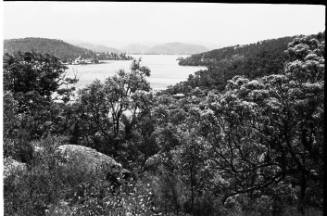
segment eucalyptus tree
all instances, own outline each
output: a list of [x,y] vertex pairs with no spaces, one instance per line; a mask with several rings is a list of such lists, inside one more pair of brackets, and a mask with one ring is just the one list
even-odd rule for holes
[[110,149],[109,151],[114,152],[118,144],[125,140],[131,132],[131,128],[137,124],[138,120],[144,117],[149,111],[152,99],[152,97],[150,85],[146,78],[150,76],[150,69],[140,65],[140,61],[133,60],[131,67],[131,71],[128,73],[122,70],[118,71],[116,75],[109,77],[103,82],[96,80],[87,87],[79,91],[79,94],[77,102],[80,108],[79,113],[79,126],[85,133],[80,135],[84,137],[86,142],[93,144],[99,141],[100,143],[104,144],[104,148]]
[[323,141],[323,120],[324,112],[323,105],[324,93],[324,38],[317,39],[317,37],[309,36],[295,39],[289,46],[287,51],[289,59],[282,74],[275,74],[251,80],[241,76],[237,76],[228,81],[225,94],[209,94],[207,101],[207,112],[202,121],[206,127],[210,128],[205,136],[210,145],[209,151],[212,155],[210,163],[215,173],[215,179],[214,184],[217,191],[226,193],[224,201],[239,194],[247,194],[253,198],[263,195],[272,195],[283,196],[292,195],[293,200],[297,201],[300,212],[304,214],[306,205],[322,207],[322,195],[319,189],[322,185],[323,167],[322,153]]

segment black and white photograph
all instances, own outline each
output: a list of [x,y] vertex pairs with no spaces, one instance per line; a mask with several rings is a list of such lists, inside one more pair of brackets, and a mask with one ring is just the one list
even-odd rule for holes
[[324,128],[325,30],[326,6],[322,4],[223,3],[181,2],[44,1],[2,1],[1,6],[2,67],[1,84],[1,174],[1,215],[8,216],[322,216],[324,212],[325,163]]

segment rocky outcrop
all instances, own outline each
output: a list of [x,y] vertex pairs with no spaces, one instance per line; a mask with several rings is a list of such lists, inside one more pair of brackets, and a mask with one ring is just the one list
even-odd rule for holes
[[54,205],[52,204],[47,207],[49,207],[45,212],[45,216],[71,216],[73,213],[73,209],[70,205],[69,207],[69,203],[62,200],[56,204]]
[[67,145],[62,145],[58,147],[57,151],[61,157],[63,165],[70,165],[70,167],[75,167],[73,168],[78,169],[82,172],[85,172],[91,174],[108,174],[106,173],[115,174],[120,174],[123,169],[121,164],[117,162],[112,158],[93,149],[88,147],[78,145],[66,144]]
[[22,172],[26,171],[27,167],[26,164],[15,160],[9,157],[10,158],[4,158],[4,164],[3,177],[6,178],[10,176],[15,175]]
[[149,157],[145,162],[145,167],[146,169],[150,169],[156,167],[162,163],[162,155],[160,153],[156,153],[158,154],[155,154]]

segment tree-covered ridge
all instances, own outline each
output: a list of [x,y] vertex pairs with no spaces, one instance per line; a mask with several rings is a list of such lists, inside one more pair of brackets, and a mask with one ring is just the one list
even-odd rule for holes
[[[202,70],[197,72],[193,75],[190,75],[187,81],[179,83],[170,89],[174,92],[187,92],[192,88],[199,87],[203,89],[209,89],[214,88],[222,91],[228,80],[237,75],[243,75],[249,78],[254,78],[266,75],[274,74],[282,72],[284,67],[284,63],[287,59],[287,56],[284,51],[288,45],[296,36],[261,41],[256,43],[241,46],[237,45],[214,50],[207,52],[193,55],[179,61],[179,65],[198,65],[207,66],[208,70]],[[319,41],[324,39],[324,33],[320,33],[317,37]]]
[[[73,93],[71,86],[76,80],[65,78],[65,68],[56,57],[27,52],[18,56],[6,55],[4,61],[4,160],[17,169],[7,169],[4,184],[4,206],[6,215],[45,215],[49,216],[98,215],[121,215],[220,216],[249,215],[253,216],[322,215],[323,201],[322,189],[324,172],[323,156],[325,49],[324,34],[295,37],[285,50],[286,59],[280,72],[249,78],[242,74],[227,79],[222,92],[213,87],[191,89],[187,94],[176,94],[170,91],[152,93],[148,80],[151,71],[139,61],[133,61],[130,71],[118,71],[116,75],[107,78],[104,82],[96,81],[78,92],[74,101],[70,97]],[[87,163],[100,163],[102,157],[112,162],[106,176],[85,172],[95,164],[87,168]],[[57,151],[58,148],[79,149],[75,158],[62,160]],[[131,178],[124,178],[111,172],[117,168],[124,168]],[[84,158],[85,155],[97,155],[96,158]],[[56,98],[48,97],[53,94]],[[69,166],[63,167],[64,162]]]
[[129,60],[130,58],[124,54],[97,52],[87,49],[72,45],[68,43],[61,40],[42,38],[25,38],[21,39],[12,39],[4,41],[4,53],[12,54],[18,52],[33,52],[31,51],[38,52],[44,54],[48,54],[53,55],[59,58],[64,62],[71,62],[78,58],[86,59],[101,60],[112,60],[110,59],[118,60],[122,59],[123,60]]
[[243,45],[239,45],[231,46],[213,50],[207,52],[196,54],[190,56],[180,60],[179,65],[207,66],[214,65],[221,61],[225,61],[232,58],[242,58],[255,56],[260,54],[263,52],[271,52],[275,50],[281,53],[284,51],[290,41],[291,42],[294,37],[285,37],[281,38],[261,41],[256,43],[249,44]]

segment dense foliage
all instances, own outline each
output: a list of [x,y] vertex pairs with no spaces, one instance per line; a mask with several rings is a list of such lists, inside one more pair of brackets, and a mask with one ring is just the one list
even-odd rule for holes
[[[295,215],[321,215],[323,200],[322,190],[324,171],[323,159],[325,39],[323,34],[295,37],[285,49],[283,61],[274,63],[266,62],[254,75],[232,71],[233,76],[222,83],[223,90],[210,84],[196,85],[187,91],[176,88],[154,94],[147,80],[151,71],[139,61],[133,61],[130,71],[118,71],[116,75],[108,78],[103,82],[97,80],[77,93],[73,101],[71,97],[74,92],[70,86],[77,80],[64,78],[65,67],[55,57],[33,53],[25,53],[18,56],[5,55],[4,74],[5,85],[4,98],[4,156],[27,164],[27,170],[15,173],[5,179],[4,186],[6,215],[189,215],[197,216],[238,215],[264,216]],[[66,142],[91,147],[114,158],[133,174],[131,178],[115,182],[100,175],[81,174],[77,172],[79,164],[62,168],[62,162],[55,149]],[[261,44],[250,45],[252,52],[261,53]],[[257,62],[265,62],[267,57],[257,54]],[[35,146],[44,150],[38,152]],[[256,71],[253,66],[250,70]]]
[[9,140],[12,145],[10,148],[4,148],[5,156],[9,150],[13,157],[25,161],[31,152],[29,141],[40,138],[48,133],[55,131],[57,123],[61,121],[59,117],[61,103],[62,104],[68,103],[72,94],[75,89],[72,85],[78,81],[74,78],[65,77],[65,72],[66,66],[62,65],[59,59],[53,56],[27,52],[18,54],[13,56],[6,53],[4,57],[3,73],[4,79],[4,138]]

